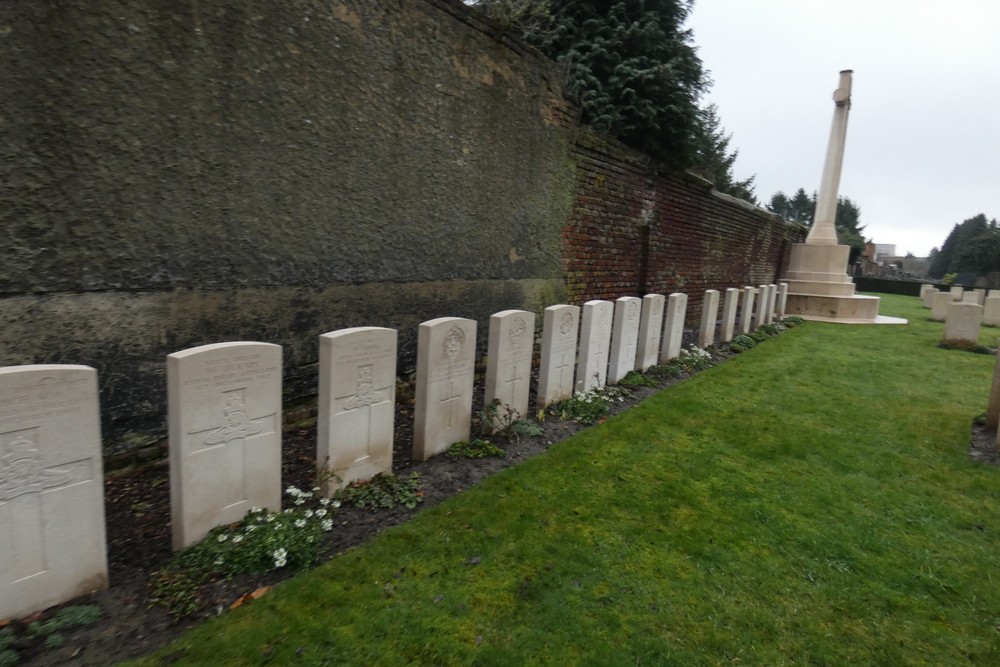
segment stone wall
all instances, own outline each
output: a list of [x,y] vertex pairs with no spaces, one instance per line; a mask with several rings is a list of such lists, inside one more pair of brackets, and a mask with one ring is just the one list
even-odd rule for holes
[[704,290],[775,283],[786,267],[791,245],[804,241],[806,229],[745,202],[713,191],[710,183],[690,174],[662,175],[646,157],[607,138],[580,131],[573,145],[573,155],[578,167],[576,193],[572,212],[563,229],[563,263],[571,302],[659,293],[686,292],[689,296],[687,320],[697,322]]
[[194,345],[250,339],[285,346],[285,401],[315,394],[318,334],[362,324],[399,329],[401,375],[413,373],[417,323],[443,315],[475,318],[484,332],[492,312],[658,291],[688,291],[695,311],[703,289],[774,281],[795,231],[772,217],[717,194],[696,178],[659,176],[645,157],[577,128],[573,106],[564,99],[558,67],[482,23],[458,0],[289,0],[281,3],[119,1],[68,4],[49,1],[11,4],[0,13],[0,125],[5,130],[0,152],[0,364],[85,363],[98,368],[107,454],[156,453],[165,432],[165,355]]
[[314,392],[318,333],[359,324],[400,328],[404,373],[411,370],[417,323],[450,314],[486,321],[491,312],[508,308],[541,308],[565,298],[559,249],[561,227],[568,214],[573,183],[568,134],[552,115],[565,105],[553,64],[496,35],[457,0],[289,0],[281,3],[104,1],[91,3],[17,2],[0,13],[2,49],[0,187],[0,365],[31,363],[85,363],[99,369],[106,440],[112,453],[153,443],[164,434],[164,355],[193,345],[240,339],[279,343],[286,347],[286,399]]

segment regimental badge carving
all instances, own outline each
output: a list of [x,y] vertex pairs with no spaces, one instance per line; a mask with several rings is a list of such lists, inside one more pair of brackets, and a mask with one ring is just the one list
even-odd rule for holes
[[626,307],[626,315],[628,320],[634,321],[638,314],[639,308],[638,302],[634,301],[629,301]]
[[574,322],[574,316],[569,312],[565,312],[562,316],[560,324],[560,331],[564,336],[568,334],[571,330]]
[[374,390],[373,385],[373,365],[368,365],[359,367],[355,394],[346,400],[342,406],[344,410],[351,410],[379,403],[386,400],[384,392]]
[[44,468],[34,430],[29,430],[3,434],[4,439],[0,453],[0,501],[5,501],[27,493],[39,492],[45,489],[60,486],[70,481],[72,470],[67,468]]
[[449,359],[453,361],[458,358],[465,344],[465,333],[459,325],[454,325],[448,332],[445,337],[443,345],[445,353]]
[[512,346],[516,347],[520,346],[527,328],[525,320],[519,317],[514,319],[510,326],[509,337]]
[[238,439],[246,438],[264,432],[264,424],[253,422],[248,416],[242,396],[237,392],[231,392],[228,397],[223,412],[223,425],[209,432],[206,436],[204,441],[206,445],[218,445]]

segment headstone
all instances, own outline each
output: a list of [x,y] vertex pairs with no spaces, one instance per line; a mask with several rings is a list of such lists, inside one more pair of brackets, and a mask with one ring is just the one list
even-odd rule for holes
[[660,353],[660,363],[665,363],[678,356],[681,350],[688,297],[683,293],[670,294],[667,300],[665,321]]
[[946,319],[949,307],[953,301],[953,296],[948,292],[937,292],[933,297],[931,314],[929,319],[936,321],[942,322]]
[[213,527],[240,521],[252,507],[262,507],[272,511],[280,511],[281,489],[281,410],[282,348],[278,345],[255,342],[228,342],[191,348],[167,356],[169,451],[173,548],[178,550],[200,541]]
[[417,365],[414,418],[413,459],[422,461],[445,451],[456,442],[470,439],[477,325],[474,320],[452,317],[442,317],[423,322],[418,328]]
[[769,299],[766,314],[768,323],[772,323],[775,319],[777,304],[778,287],[775,283],[768,285],[768,297]]
[[579,352],[576,377],[575,392],[579,393],[598,388],[603,388],[606,384],[614,305],[609,301],[593,300],[585,303],[582,310],[582,315]]
[[963,293],[961,302],[968,303],[972,303],[979,304],[979,296],[975,290],[970,290]]
[[952,286],[950,289],[950,293],[953,301],[961,301],[963,298],[963,293],[964,289],[960,286]]
[[933,293],[936,289],[933,284],[923,283],[920,287],[920,297],[924,308],[930,308],[931,305],[929,296],[928,295]]
[[639,297],[621,297],[615,301],[614,310],[614,317],[609,367],[607,380],[608,384],[617,384],[629,372],[635,369],[636,359],[638,352],[638,340],[642,301]]
[[339,330],[321,335],[319,346],[319,380],[317,450],[317,463],[335,476],[325,481],[322,492],[327,495],[353,481],[369,479],[392,468],[397,346],[397,330],[375,327],[358,327]]
[[923,307],[928,309],[932,308],[935,295],[939,293],[939,290],[933,285],[923,285],[922,287],[921,296]]
[[643,372],[657,364],[663,328],[665,297],[659,294],[646,294],[643,299],[639,330],[637,367]]
[[490,318],[484,400],[486,405],[492,404],[494,400],[499,400],[495,426],[500,427],[506,422],[527,417],[534,344],[535,316],[532,312],[521,310],[506,310],[493,314]]
[[743,292],[740,313],[740,333],[747,334],[753,329],[755,288],[751,286],[745,286],[742,291]]
[[757,304],[756,321],[756,328],[768,323],[768,306],[770,301],[769,292],[769,287],[761,284],[756,293]]
[[975,303],[958,302],[950,305],[948,309],[943,339],[947,341],[960,341],[978,344],[983,307]]
[[707,290],[705,293],[702,306],[702,314],[698,338],[698,346],[703,349],[707,348],[715,344],[715,332],[718,316],[719,294],[718,290]]
[[734,333],[735,323],[739,302],[740,290],[733,288],[727,288],[722,310],[722,322],[720,336],[721,343],[727,343],[732,340]]
[[985,300],[983,316],[983,324],[1000,327],[1000,295],[995,296],[988,296]]
[[987,291],[984,289],[975,289],[973,291],[977,298],[977,303],[982,306],[985,302],[987,295]]
[[17,618],[107,586],[104,497],[97,373],[92,367],[69,365],[30,365],[0,369],[0,619]]
[[777,315],[779,319],[783,319],[786,317],[787,309],[788,283],[780,283],[778,287],[778,298]]
[[545,309],[543,319],[543,329],[539,370],[539,381],[537,391],[537,406],[540,411],[552,403],[569,398],[573,395],[576,352],[580,314],[580,307],[562,304],[551,306]]
[[[997,362],[995,363],[994,370],[986,415],[986,421],[985,425],[987,429],[997,429],[1000,418],[1000,355],[997,355]],[[1000,432],[998,432],[997,439],[1000,445]]]

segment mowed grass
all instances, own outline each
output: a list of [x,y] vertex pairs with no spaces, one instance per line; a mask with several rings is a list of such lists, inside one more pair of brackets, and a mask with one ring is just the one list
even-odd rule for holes
[[854,326],[808,323],[657,395],[629,412],[554,446],[547,453],[500,474],[275,590],[265,597],[197,628],[146,662],[150,664],[455,665],[709,665],[1000,664],[1000,470],[969,462],[966,454],[971,419],[986,408],[994,357],[936,348],[944,326],[930,321],[915,297],[883,296],[882,313],[911,319],[910,326]]

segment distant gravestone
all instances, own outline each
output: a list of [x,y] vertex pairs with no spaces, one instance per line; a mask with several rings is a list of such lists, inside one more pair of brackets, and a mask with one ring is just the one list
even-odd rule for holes
[[550,404],[571,397],[573,393],[576,355],[580,313],[580,308],[576,306],[561,304],[545,308],[543,319],[543,329],[539,369],[539,381],[537,391],[537,406],[540,411]]
[[501,401],[497,411],[495,427],[501,427],[506,422],[527,417],[534,344],[535,316],[532,312],[521,310],[506,310],[493,314],[490,318],[484,400],[486,405],[490,405],[496,400]]
[[945,321],[948,311],[949,306],[953,303],[953,296],[947,292],[938,292],[933,298],[931,315],[929,319],[941,322]]
[[964,291],[961,302],[968,303],[972,303],[979,304],[979,296],[975,290],[968,291]]
[[575,392],[578,393],[604,387],[606,385],[614,306],[611,302],[602,300],[593,300],[585,303],[582,312],[579,355],[577,365]]
[[924,308],[930,308],[931,306],[929,295],[936,291],[936,289],[933,284],[923,283],[920,287],[920,291],[919,295]]
[[20,617],[107,586],[104,497],[97,373],[92,367],[69,365],[30,365],[0,369],[0,620]]
[[678,356],[681,350],[688,297],[683,293],[670,294],[667,300],[665,321],[660,353],[660,362],[665,363]]
[[715,339],[715,330],[718,317],[719,293],[717,290],[707,290],[704,295],[702,307],[702,314],[698,338],[698,346],[704,349],[714,345]]
[[638,342],[642,300],[637,297],[621,297],[615,301],[614,310],[614,316],[609,368],[607,380],[608,384],[616,384],[624,378],[627,373],[635,369],[636,359],[638,352]]
[[254,342],[230,342],[195,347],[167,356],[169,446],[173,548],[178,550],[200,541],[213,527],[240,521],[253,506],[280,511],[281,487],[281,406],[282,350],[279,345]]
[[659,294],[648,294],[643,297],[639,330],[637,367],[644,372],[651,367],[657,364],[663,328],[665,297]]
[[975,289],[973,291],[976,296],[976,301],[979,305],[983,306],[987,297],[987,290],[983,289]]
[[944,341],[958,341],[978,344],[983,307],[976,303],[958,302],[949,306],[945,324]]
[[996,296],[990,296],[985,299],[983,317],[984,324],[996,327],[1000,327],[1000,295]]
[[373,327],[355,327],[320,335],[317,447],[317,463],[335,476],[325,482],[322,492],[327,495],[353,481],[369,479],[380,473],[391,471],[392,465],[396,370],[397,332],[393,329]]
[[751,286],[745,286],[742,291],[742,297],[740,313],[740,330],[743,334],[747,334],[753,329],[755,288]]
[[787,312],[787,307],[788,283],[780,283],[778,286],[778,294],[777,317],[780,319],[785,319]]
[[767,322],[771,323],[775,320],[777,305],[778,286],[775,284],[770,284],[768,287],[768,305],[766,311]]
[[470,439],[477,325],[474,320],[452,317],[442,317],[421,323],[418,328],[417,363],[414,420],[413,459],[422,461],[445,451],[456,442]]
[[739,302],[740,290],[733,288],[728,288],[725,293],[725,297],[722,310],[722,322],[720,334],[720,342],[727,343],[732,340],[734,333],[735,323]]
[[952,286],[949,292],[951,296],[953,301],[962,301],[964,289],[960,286]]
[[757,304],[756,321],[756,329],[769,322],[767,311],[770,300],[769,293],[769,287],[761,284],[756,293]]

